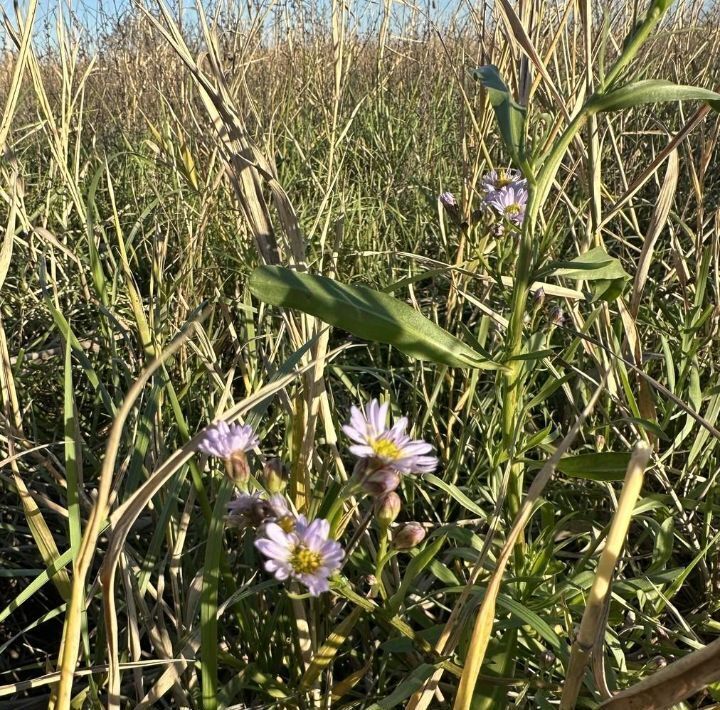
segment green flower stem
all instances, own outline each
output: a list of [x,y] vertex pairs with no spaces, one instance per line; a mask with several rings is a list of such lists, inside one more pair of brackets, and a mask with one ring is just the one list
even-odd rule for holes
[[388,554],[388,530],[387,526],[381,526],[378,550],[377,549],[375,575],[376,581],[370,596],[374,596],[375,592],[379,591],[383,600],[387,600],[387,594],[382,579],[383,570],[388,560],[393,556]]
[[[523,398],[522,384],[523,380],[523,363],[516,358],[522,351],[524,318],[533,270],[540,265],[535,263],[535,232],[539,212],[550,191],[554,179],[566,151],[575,136],[582,128],[591,112],[587,104],[571,122],[553,146],[536,178],[529,182],[530,190],[515,271],[515,278],[506,345],[506,364],[508,369],[504,374],[504,387],[502,409],[502,441],[504,450],[511,454]],[[522,494],[522,467],[514,464],[511,469],[507,500],[507,509],[510,517],[514,518],[519,511]]]

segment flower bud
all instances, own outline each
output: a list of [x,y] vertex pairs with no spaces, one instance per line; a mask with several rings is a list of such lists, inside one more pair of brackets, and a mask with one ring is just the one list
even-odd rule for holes
[[274,494],[282,492],[286,487],[288,483],[288,476],[287,469],[280,459],[275,458],[267,460],[263,467],[263,475],[265,487],[270,494]]
[[557,326],[562,326],[566,319],[564,311],[561,307],[556,305],[551,308],[549,314],[549,319],[551,324]]
[[267,518],[270,513],[268,502],[259,497],[258,493],[249,494],[247,493],[241,493],[234,499],[228,503],[228,515],[227,522],[229,526],[233,527],[244,528],[248,526],[255,527],[259,525]]
[[393,542],[393,546],[399,550],[407,550],[417,546],[425,538],[426,534],[425,530],[422,525],[416,522],[411,522],[406,524],[394,535]]
[[402,505],[400,498],[393,490],[377,500],[375,506],[376,517],[379,523],[382,527],[386,528],[392,524],[398,516]]
[[444,207],[450,208],[453,207],[457,207],[457,201],[453,193],[449,192],[445,192],[440,194],[438,199]]
[[363,480],[362,487],[370,495],[380,497],[394,490],[400,485],[401,477],[399,473],[393,469],[381,469],[371,473]]
[[540,308],[545,301],[546,295],[544,290],[541,286],[540,288],[536,290],[533,296],[533,301],[536,308]]
[[556,660],[555,654],[551,650],[547,649],[540,654],[539,659],[539,665],[543,668],[549,668],[553,666]]
[[239,488],[246,488],[250,475],[250,471],[246,453],[241,449],[235,451],[226,459],[225,464],[226,473],[229,479]]

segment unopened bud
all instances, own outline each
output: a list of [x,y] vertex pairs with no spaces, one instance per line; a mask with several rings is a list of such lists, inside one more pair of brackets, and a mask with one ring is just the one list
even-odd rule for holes
[[449,192],[445,192],[440,194],[438,199],[444,207],[449,208],[453,207],[457,207],[457,201],[453,193]]
[[449,192],[443,192],[438,198],[440,202],[443,206],[445,211],[456,225],[461,226],[463,223],[461,212],[457,200],[453,194]]
[[400,498],[393,490],[377,500],[375,507],[376,517],[381,526],[386,527],[390,526],[396,519],[400,512],[402,505]]
[[242,493],[239,496],[228,503],[228,515],[227,522],[229,526],[241,528],[249,526],[256,527],[265,521],[270,513],[268,502],[259,497],[257,493],[252,494]]
[[288,474],[285,466],[280,459],[274,458],[266,461],[263,467],[263,473],[265,488],[271,494],[280,493],[285,489],[288,483]]
[[232,453],[226,461],[226,473],[229,479],[239,488],[245,488],[249,480],[250,475],[250,471],[246,453],[242,450],[237,450]]
[[549,668],[555,664],[556,658],[555,654],[551,650],[547,649],[540,654],[539,661],[540,666],[544,668]]
[[558,306],[554,306],[550,309],[549,318],[551,324],[557,326],[562,326],[565,321],[565,316],[564,312],[562,308]]
[[544,290],[541,286],[540,288],[536,290],[533,296],[533,301],[536,307],[539,308],[542,306],[545,301],[546,295]]
[[393,546],[399,550],[406,550],[415,547],[422,542],[426,535],[425,530],[422,525],[416,522],[411,522],[406,524],[394,535],[393,542]]
[[400,485],[401,477],[399,473],[393,469],[380,469],[369,474],[364,480],[362,484],[363,489],[369,494],[373,496],[382,496],[394,490]]

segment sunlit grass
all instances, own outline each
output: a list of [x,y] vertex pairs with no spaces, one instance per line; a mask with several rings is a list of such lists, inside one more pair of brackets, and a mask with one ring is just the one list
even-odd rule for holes
[[[241,10],[209,16],[205,35],[197,15],[135,11],[93,38],[74,34],[68,14],[53,31],[54,52],[41,51],[42,26],[36,21],[33,45],[23,6],[0,70],[1,144],[0,350],[3,408],[0,522],[0,702],[38,708],[65,696],[90,707],[453,707],[481,600],[498,590],[476,693],[476,707],[558,707],[577,631],[596,628],[593,663],[580,679],[578,707],[590,707],[704,645],[712,655],[718,630],[717,495],[718,348],[717,117],[697,101],[675,102],[594,116],[569,144],[539,215],[533,242],[547,263],[568,261],[601,245],[631,276],[623,294],[606,302],[585,298],[594,281],[518,271],[519,237],[479,216],[482,174],[511,164],[485,93],[470,71],[494,63],[521,103],[529,102],[529,141],[549,148],[588,94],[587,55],[597,89],[636,20],[632,3],[613,3],[605,33],[601,15],[594,16],[586,48],[582,4],[534,2],[519,16],[528,40],[498,8],[484,16],[459,5],[432,19],[391,4]],[[287,466],[289,502],[310,517],[327,517],[350,555],[332,592],[310,599],[264,572],[250,532],[224,526],[226,503],[234,491],[221,466],[194,453],[202,429],[221,415],[249,422],[260,435],[260,456],[249,454],[251,476],[262,484],[262,460],[278,456]],[[250,273],[265,261],[389,292],[465,343],[503,361],[514,304],[520,310],[518,354],[525,374],[521,395],[508,407],[505,371],[452,367],[408,357],[398,348],[352,336],[250,291]],[[355,461],[343,430],[352,407],[376,397],[390,402],[394,420],[406,414],[415,437],[431,442],[441,462],[435,473],[402,477],[400,515],[388,529],[374,519],[372,500],[352,486]],[[669,13],[628,68],[626,78],[658,78],[715,89],[718,7],[687,1]],[[634,445],[641,438],[655,449],[626,535],[608,605],[583,618]],[[410,552],[393,553],[392,536],[409,520],[421,523],[426,539]],[[449,190],[458,198],[458,214],[446,211],[436,197]],[[510,533],[523,499],[528,502],[527,526]],[[692,695],[681,708],[712,702],[713,689]],[[61,659],[72,668],[77,654],[78,672],[58,686]],[[523,278],[531,295],[512,301]]]

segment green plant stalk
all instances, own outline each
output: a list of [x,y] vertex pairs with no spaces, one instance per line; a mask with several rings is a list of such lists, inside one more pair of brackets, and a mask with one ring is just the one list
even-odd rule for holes
[[[503,448],[510,453],[515,437],[518,413],[521,409],[523,397],[523,363],[515,358],[521,353],[525,310],[531,282],[533,269],[537,266],[534,262],[535,231],[540,208],[548,195],[564,154],[575,136],[581,129],[591,112],[586,106],[571,122],[550,151],[537,177],[528,176],[530,191],[515,271],[515,277],[506,344],[506,364],[509,369],[504,372],[504,383],[502,409],[502,438]],[[508,487],[507,507],[510,518],[514,518],[519,510],[522,493],[522,470],[520,466],[512,465]]]
[[604,79],[601,85],[601,91],[603,91],[611,86],[623,70],[633,59],[641,47],[645,42],[653,30],[660,21],[671,4],[670,0],[654,0],[647,13],[644,20],[632,36],[615,64]]

